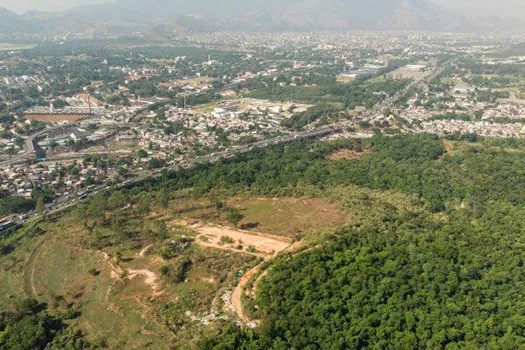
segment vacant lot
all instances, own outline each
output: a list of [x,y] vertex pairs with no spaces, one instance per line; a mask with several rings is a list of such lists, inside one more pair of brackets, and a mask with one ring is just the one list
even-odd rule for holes
[[194,228],[201,234],[197,237],[197,241],[200,245],[222,249],[241,251],[245,253],[261,256],[273,255],[287,248],[290,244],[290,240],[279,239],[261,235],[253,234],[229,228],[212,226],[201,225]]
[[[194,348],[194,343],[200,334],[209,332],[215,327],[212,301],[219,300],[223,290],[233,284],[237,273],[243,268],[251,265],[255,257],[237,252],[227,252],[198,246],[191,243],[184,249],[174,243],[181,235],[192,236],[174,227],[168,226],[167,236],[159,237],[149,232],[156,222],[149,218],[150,214],[141,215],[140,226],[143,232],[111,246],[99,248],[89,244],[91,235],[73,213],[57,220],[36,225],[38,230],[29,230],[13,236],[14,250],[0,258],[0,309],[15,298],[34,298],[49,305],[50,312],[61,312],[72,309],[79,313],[70,323],[73,328],[82,329],[90,340],[97,341],[104,340],[109,348],[128,349],[141,349]],[[183,281],[174,281],[160,273],[163,267],[175,268],[180,256],[185,256],[189,262]],[[128,211],[122,230],[127,227],[137,219]],[[200,320],[207,317],[209,321],[205,324]]]
[[300,234],[338,226],[344,224],[347,220],[347,213],[336,204],[324,199],[318,198],[260,198],[256,199],[237,201],[232,201],[228,204],[239,209],[244,216],[243,220],[239,223],[239,227],[243,229],[248,229],[269,234],[288,237],[294,237]]
[[[69,230],[60,230],[65,222],[59,222],[57,227],[49,227],[48,232],[43,235],[41,244],[35,245],[23,271],[25,292],[28,296],[47,303],[52,309],[63,310],[72,307],[79,311],[79,316],[72,322],[73,326],[85,330],[89,338],[95,340],[105,339],[108,345],[113,348],[141,349],[148,346],[159,347],[168,346],[172,337],[168,328],[151,315],[149,308],[156,308],[155,302],[147,303],[146,301],[152,294],[152,288],[147,279],[130,273],[128,278],[124,278],[115,272],[114,265],[108,261],[107,255],[100,251],[85,249],[78,243],[84,233],[71,225]],[[144,260],[144,266],[150,265]]]

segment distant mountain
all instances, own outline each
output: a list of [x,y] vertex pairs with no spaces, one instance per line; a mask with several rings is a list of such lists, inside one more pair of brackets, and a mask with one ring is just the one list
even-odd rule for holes
[[21,16],[4,8],[0,7],[0,33],[32,32],[38,30],[38,22],[36,23],[25,19]]
[[176,30],[231,30],[280,31],[284,30],[299,31],[334,30],[411,30],[450,31],[462,29],[469,31],[501,30],[512,31],[525,29],[524,23],[516,22],[511,23],[495,18],[479,20],[475,19],[468,19],[439,7],[427,0],[250,0],[224,0],[220,1],[200,0],[118,0],[117,2],[91,6],[83,6],[70,11],[68,15],[80,15],[84,18],[90,18],[100,23],[125,23],[129,25],[152,25],[158,28],[160,22],[165,29],[172,28]]
[[80,6],[60,14],[49,14],[34,12],[19,16],[9,11],[4,15],[8,21],[2,21],[2,13],[0,13],[0,32],[13,32],[16,28],[26,30],[25,24],[30,23],[47,31],[139,30],[160,33],[169,33],[175,31],[206,31],[229,30],[264,31],[376,30],[475,31],[520,31],[525,29],[524,23],[517,21],[504,21],[498,18],[478,19],[469,19],[436,6],[428,0],[244,0],[224,0],[220,1],[200,0],[120,0],[99,5]]
[[177,24],[185,21],[191,28],[196,21],[207,22],[205,27],[215,27],[227,29],[239,28],[257,30],[337,30],[360,29],[404,29],[408,30],[429,29],[439,29],[446,16],[426,0],[276,0],[254,0],[250,1],[232,0],[215,1],[203,0],[121,0],[114,3],[100,5],[79,7],[69,12],[69,15],[81,15],[100,22],[123,22],[137,24],[151,23],[161,20],[165,22],[170,18]]

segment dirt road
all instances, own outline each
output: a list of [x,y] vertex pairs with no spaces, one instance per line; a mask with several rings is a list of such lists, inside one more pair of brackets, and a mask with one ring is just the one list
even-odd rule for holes
[[[277,257],[279,253],[286,251],[295,251],[301,247],[301,242],[292,243],[292,238],[244,231],[226,227],[214,226],[198,223],[190,227],[198,233],[196,243],[202,246],[244,253],[258,256],[264,258],[265,262],[271,260]],[[242,295],[246,290],[246,286],[250,279],[259,272],[263,263],[261,263],[248,271],[242,276],[231,294],[231,298],[227,304],[236,314],[239,320],[245,325],[254,329],[257,325],[257,321],[251,320],[245,314],[242,302]],[[225,239],[221,240],[224,236],[234,243],[225,243]],[[256,293],[253,289],[250,293]],[[239,249],[241,245],[243,249]]]
[[242,303],[242,294],[245,290],[246,285],[251,278],[258,273],[262,265],[261,263],[250,270],[241,277],[239,281],[232,294],[231,300],[233,308],[234,308],[238,318],[246,325],[251,328],[255,328],[257,326],[257,322],[249,319],[244,313],[244,309]]

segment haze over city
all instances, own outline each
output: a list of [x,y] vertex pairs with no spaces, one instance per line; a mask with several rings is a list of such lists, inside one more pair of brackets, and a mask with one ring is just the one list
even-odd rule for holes
[[[483,16],[520,17],[525,11],[525,3],[520,0],[503,0],[499,1],[483,0],[430,0],[436,4],[454,10],[458,10],[472,15]],[[69,9],[79,5],[98,4],[109,2],[108,0],[50,0],[46,1],[34,0],[15,1],[11,0],[0,0],[0,5],[18,13],[35,10],[42,11],[61,11]],[[220,3],[220,1],[208,0],[215,3]],[[175,3],[177,0],[173,0]]]

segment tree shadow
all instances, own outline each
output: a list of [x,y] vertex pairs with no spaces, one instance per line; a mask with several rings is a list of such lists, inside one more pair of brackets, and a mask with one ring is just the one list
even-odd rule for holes
[[247,223],[239,226],[240,229],[245,230],[253,230],[258,228],[260,224],[257,222],[253,223]]

